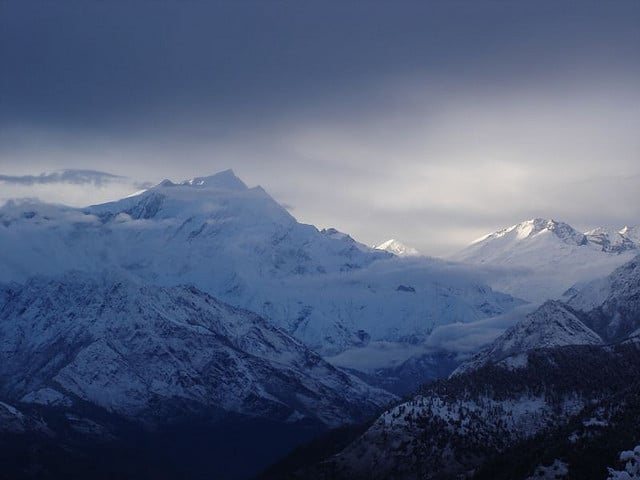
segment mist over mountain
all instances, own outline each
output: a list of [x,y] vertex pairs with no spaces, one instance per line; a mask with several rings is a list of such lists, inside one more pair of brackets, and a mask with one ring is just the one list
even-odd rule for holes
[[[638,331],[638,245],[634,226],[614,232],[602,228],[583,233],[560,221],[533,219],[484,237],[447,261],[424,256],[394,240],[371,248],[337,229],[301,224],[261,187],[250,187],[230,170],[175,183],[169,180],[115,201],[81,208],[26,199],[9,201],[0,208],[0,353],[0,435],[11,475],[28,478],[25,468],[36,468],[55,478],[89,472],[100,463],[103,475],[153,479],[159,468],[174,478],[186,475],[248,478],[311,438],[338,426],[341,449],[322,450],[338,456],[291,457],[298,473],[277,465],[268,471],[309,478],[369,476],[411,478],[431,470],[440,475],[483,474],[501,453],[550,433],[548,425],[567,425],[588,412],[589,404],[608,405],[631,373]],[[574,365],[604,362],[617,373],[590,384]],[[606,410],[611,427],[601,435],[615,435],[621,420],[632,413]],[[112,460],[133,448],[132,439],[148,444],[135,459]],[[40,457],[24,456],[25,445],[37,445]],[[151,470],[140,470],[156,454],[164,456]],[[252,460],[245,463],[228,454],[230,448]],[[275,439],[267,450],[262,447],[270,431]],[[190,453],[169,454],[179,444]],[[233,429],[243,433],[224,444]],[[201,456],[209,444],[216,454]],[[568,470],[573,462],[557,457]],[[364,432],[357,439],[348,432]]]
[[638,477],[640,453],[639,316],[640,184],[640,1],[500,2],[488,0],[365,2],[288,1],[0,0],[0,480],[247,480],[251,479],[622,480]]

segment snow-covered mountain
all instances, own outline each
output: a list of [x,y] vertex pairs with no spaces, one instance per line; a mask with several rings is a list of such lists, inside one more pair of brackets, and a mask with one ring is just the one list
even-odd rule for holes
[[618,268],[605,278],[596,280],[584,286],[565,303],[558,301],[548,301],[515,325],[506,331],[491,344],[476,354],[473,359],[458,367],[457,374],[489,364],[500,364],[520,368],[526,366],[528,352],[538,349],[546,349],[570,345],[600,345],[620,341],[640,335],[640,255]]
[[638,250],[640,243],[633,239],[633,235],[628,235],[633,231],[627,227],[626,227],[618,231],[615,231],[601,227],[585,232],[586,241],[595,246],[599,246],[603,252],[618,253],[624,252],[630,250]]
[[640,255],[632,260],[621,266],[605,278],[593,281],[585,286],[568,300],[568,306],[588,312],[587,324],[608,342],[615,342],[630,336],[640,335]]
[[390,239],[382,243],[373,246],[374,249],[379,250],[386,251],[398,256],[416,256],[420,255],[417,249],[408,246],[395,239]]
[[454,374],[458,374],[488,364],[503,364],[508,367],[523,367],[527,365],[527,353],[537,349],[552,348],[570,345],[603,345],[603,339],[585,324],[586,315],[558,301],[547,301],[540,307],[514,326],[510,328],[485,349],[475,355],[473,359],[457,368]]
[[515,240],[531,239],[541,235],[554,235],[561,241],[567,244],[580,245],[585,245],[587,241],[584,235],[574,229],[568,224],[551,220],[536,218],[518,224],[488,235],[472,243],[475,245],[490,240],[503,239],[506,244],[511,243]]
[[315,227],[299,223],[260,187],[249,188],[229,170],[209,177],[201,177],[177,184],[167,180],[139,194],[114,202],[81,209],[28,202],[11,202],[0,209],[0,281],[23,281],[36,274],[55,275],[68,270],[99,271],[104,269],[125,271],[147,283],[167,286],[190,283],[230,304],[256,312],[322,353],[336,353],[350,346],[366,344],[369,340],[414,341],[426,338],[436,326],[451,322],[465,322],[503,313],[519,303],[510,296],[495,292],[459,269],[451,268],[444,262],[426,258],[399,258],[383,251],[372,249],[335,230],[318,231]]
[[[633,445],[638,442],[640,429],[640,406],[637,401],[640,387],[640,255],[614,271],[600,286],[605,285],[602,304],[583,311],[557,301],[548,301],[507,331],[447,379],[434,382],[421,388],[416,395],[388,410],[345,447],[323,457],[322,461],[291,472],[291,478],[386,478],[408,479],[431,478],[525,479],[541,477],[553,468],[544,465],[554,464],[571,473],[570,478],[605,478],[607,464],[615,459],[620,441]],[[589,293],[588,286],[584,293],[573,296],[572,303],[577,306]]]
[[626,227],[618,232],[614,232],[600,228],[584,233],[578,231],[566,223],[537,218],[520,223],[480,238],[450,258],[453,260],[480,266],[486,270],[493,279],[490,283],[494,288],[534,302],[558,298],[568,289],[578,282],[585,282],[608,274],[620,265],[628,261],[640,251],[640,244],[635,236],[637,229]]
[[636,226],[632,227],[628,226],[624,226],[618,233],[619,233],[636,244],[636,245],[640,245],[640,226]]
[[348,423],[378,409],[393,397],[333,367],[303,345],[255,314],[226,305],[193,287],[183,286],[164,288],[139,284],[129,278],[107,274],[96,276],[72,272],[55,278],[36,277],[22,285],[13,284],[0,290],[0,397],[7,401],[71,407],[82,400],[127,417],[156,419],[168,411],[197,412],[201,410],[227,412],[282,421],[310,418],[328,425]]

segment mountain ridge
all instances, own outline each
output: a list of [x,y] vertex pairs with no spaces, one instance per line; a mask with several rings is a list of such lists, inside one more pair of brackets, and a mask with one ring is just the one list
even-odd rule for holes
[[627,233],[613,233],[605,229],[597,229],[582,233],[565,223],[547,219],[535,218],[511,226],[480,238],[453,255],[448,259],[477,267],[487,272],[488,283],[494,288],[536,303],[541,303],[548,299],[559,299],[569,289],[578,283],[583,283],[605,276],[640,252],[640,244],[632,240],[634,230],[630,228],[619,230]]
[[408,246],[401,242],[392,238],[382,243],[372,247],[377,250],[387,251],[395,255],[400,256],[419,256],[420,254],[418,250],[412,247]]
[[289,417],[313,418],[331,426],[351,421],[369,408],[375,409],[394,397],[385,392],[374,389],[323,361],[320,356],[255,314],[226,305],[192,286],[158,287],[139,284],[129,277],[106,272],[98,276],[77,272],[70,272],[58,277],[34,277],[24,284],[13,284],[2,289],[3,308],[0,314],[0,344],[3,360],[0,370],[0,394],[5,400],[67,404],[79,398],[126,417],[155,418],[155,412],[162,403],[186,403],[251,416],[261,416],[284,421]]
[[457,368],[454,375],[490,364],[503,363],[514,368],[521,368],[525,366],[528,352],[539,349],[546,349],[571,345],[606,345],[627,340],[640,332],[640,254],[630,261],[619,267],[606,277],[586,285],[566,301],[547,301],[479,352],[469,361]]

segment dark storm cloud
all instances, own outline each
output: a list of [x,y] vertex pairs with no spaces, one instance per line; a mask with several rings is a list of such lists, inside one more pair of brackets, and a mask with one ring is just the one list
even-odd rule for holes
[[305,106],[327,102],[345,105],[366,94],[367,86],[393,76],[421,72],[474,87],[484,83],[500,89],[512,76],[536,76],[594,61],[607,65],[627,62],[630,52],[639,41],[637,4],[606,5],[584,2],[517,2],[366,2],[202,2],[102,1],[52,2],[0,2],[2,124],[52,124],[80,128],[105,128],[128,131],[132,123],[143,123],[149,128],[195,115],[203,116],[223,133],[233,121],[269,122],[274,111],[303,111]]

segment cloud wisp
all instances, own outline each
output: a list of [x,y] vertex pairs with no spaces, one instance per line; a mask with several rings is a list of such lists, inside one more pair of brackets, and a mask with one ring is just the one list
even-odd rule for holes
[[139,190],[147,188],[149,184],[137,182],[126,177],[95,170],[78,170],[71,169],[32,175],[0,175],[0,205],[10,200],[25,198],[35,199],[41,201],[79,207],[118,199]]
[[84,184],[90,184],[98,186],[117,181],[122,181],[125,177],[104,172],[89,170],[75,170],[71,169],[48,173],[42,173],[38,175],[0,175],[0,183],[19,185],[26,185],[47,184],[64,183],[81,185]]

